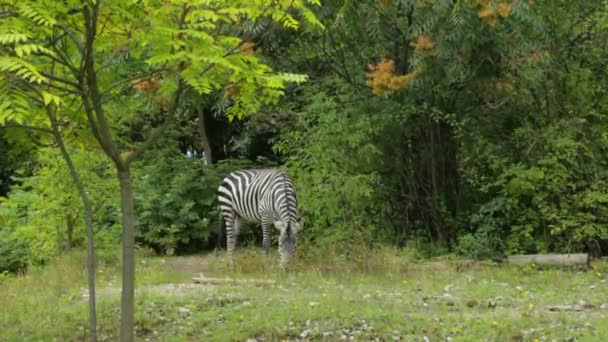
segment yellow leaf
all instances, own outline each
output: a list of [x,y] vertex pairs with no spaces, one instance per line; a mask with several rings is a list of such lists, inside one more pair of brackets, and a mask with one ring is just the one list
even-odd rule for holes
[[497,10],[499,15],[504,18],[505,17],[509,16],[509,15],[511,11],[511,5],[507,3],[502,3],[498,5],[498,9]]
[[45,91],[42,92],[42,93],[44,105],[47,106],[52,102],[53,102],[53,95]]

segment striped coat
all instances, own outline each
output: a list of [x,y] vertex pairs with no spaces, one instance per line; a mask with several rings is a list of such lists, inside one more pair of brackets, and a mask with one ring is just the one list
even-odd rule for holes
[[284,172],[275,169],[236,170],[225,177],[218,189],[218,195],[221,214],[226,224],[227,255],[230,266],[233,267],[233,254],[240,226],[243,221],[255,222],[262,224],[263,238],[263,246],[265,253],[269,254],[270,242],[270,227],[273,223],[280,233],[279,242],[280,261],[283,268],[294,253],[297,241],[297,232],[302,229],[303,221],[297,214],[297,198],[295,189],[292,182]]

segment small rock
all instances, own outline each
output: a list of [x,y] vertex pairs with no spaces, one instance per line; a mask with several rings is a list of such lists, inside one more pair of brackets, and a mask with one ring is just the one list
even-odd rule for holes
[[608,306],[607,304],[602,304],[598,307],[603,310],[607,308]]
[[512,335],[510,340],[514,342],[521,342],[525,341],[525,339],[523,335],[519,334]]
[[424,336],[423,339],[425,342],[430,342],[429,338],[426,336]]
[[493,300],[490,300],[488,303],[488,307],[491,308],[495,308],[497,306],[497,302]]
[[187,308],[181,307],[179,309],[178,307],[178,312],[182,314],[187,315],[191,314],[191,310]]
[[466,304],[467,306],[467,307],[471,308],[475,307],[479,304],[477,300],[473,299],[469,300],[468,300]]
[[307,338],[310,334],[311,333],[310,329],[305,329],[305,330],[301,332],[300,337],[303,338]]
[[257,342],[257,339],[253,338],[250,338],[245,341],[247,342]]
[[309,302],[309,306],[314,307],[320,304],[317,302],[312,301],[314,302]]
[[446,305],[450,306],[454,306],[456,301],[454,297],[447,293],[442,296],[442,300],[446,303]]

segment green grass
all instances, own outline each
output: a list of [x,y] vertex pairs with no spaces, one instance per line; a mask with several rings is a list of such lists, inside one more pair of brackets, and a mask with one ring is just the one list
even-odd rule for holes
[[[608,304],[608,262],[596,261],[590,271],[489,265],[457,260],[415,262],[406,254],[387,249],[367,256],[366,260],[348,262],[330,256],[325,261],[296,259],[288,273],[276,268],[276,255],[266,259],[258,249],[239,250],[236,260],[238,268],[233,274],[227,271],[223,253],[192,257],[142,257],[138,258],[136,331],[139,340],[162,341],[238,341],[262,337],[268,340],[336,340],[352,337],[356,340],[388,340],[423,341],[425,337],[432,341],[518,341],[553,340],[603,341],[608,339],[608,308],[602,305]],[[72,253],[43,268],[33,269],[25,276],[6,278],[0,285],[0,341],[82,340],[87,330],[87,306],[82,294],[86,284],[83,253]],[[119,315],[119,263],[111,258],[110,262],[100,262],[98,307],[100,338],[109,341],[116,341]],[[189,278],[197,271],[204,271],[206,276],[275,279],[276,286],[193,286]],[[546,307],[550,305],[574,304],[582,301],[588,304],[582,312],[551,312]],[[166,284],[185,283],[180,288]]]

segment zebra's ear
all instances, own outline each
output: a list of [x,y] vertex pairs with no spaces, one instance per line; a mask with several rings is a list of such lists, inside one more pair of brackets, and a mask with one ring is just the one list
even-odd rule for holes
[[285,226],[282,221],[278,220],[274,222],[275,227],[280,231],[284,231],[286,227]]
[[304,221],[303,217],[301,217],[297,219],[297,230],[298,232],[302,230],[303,229]]

